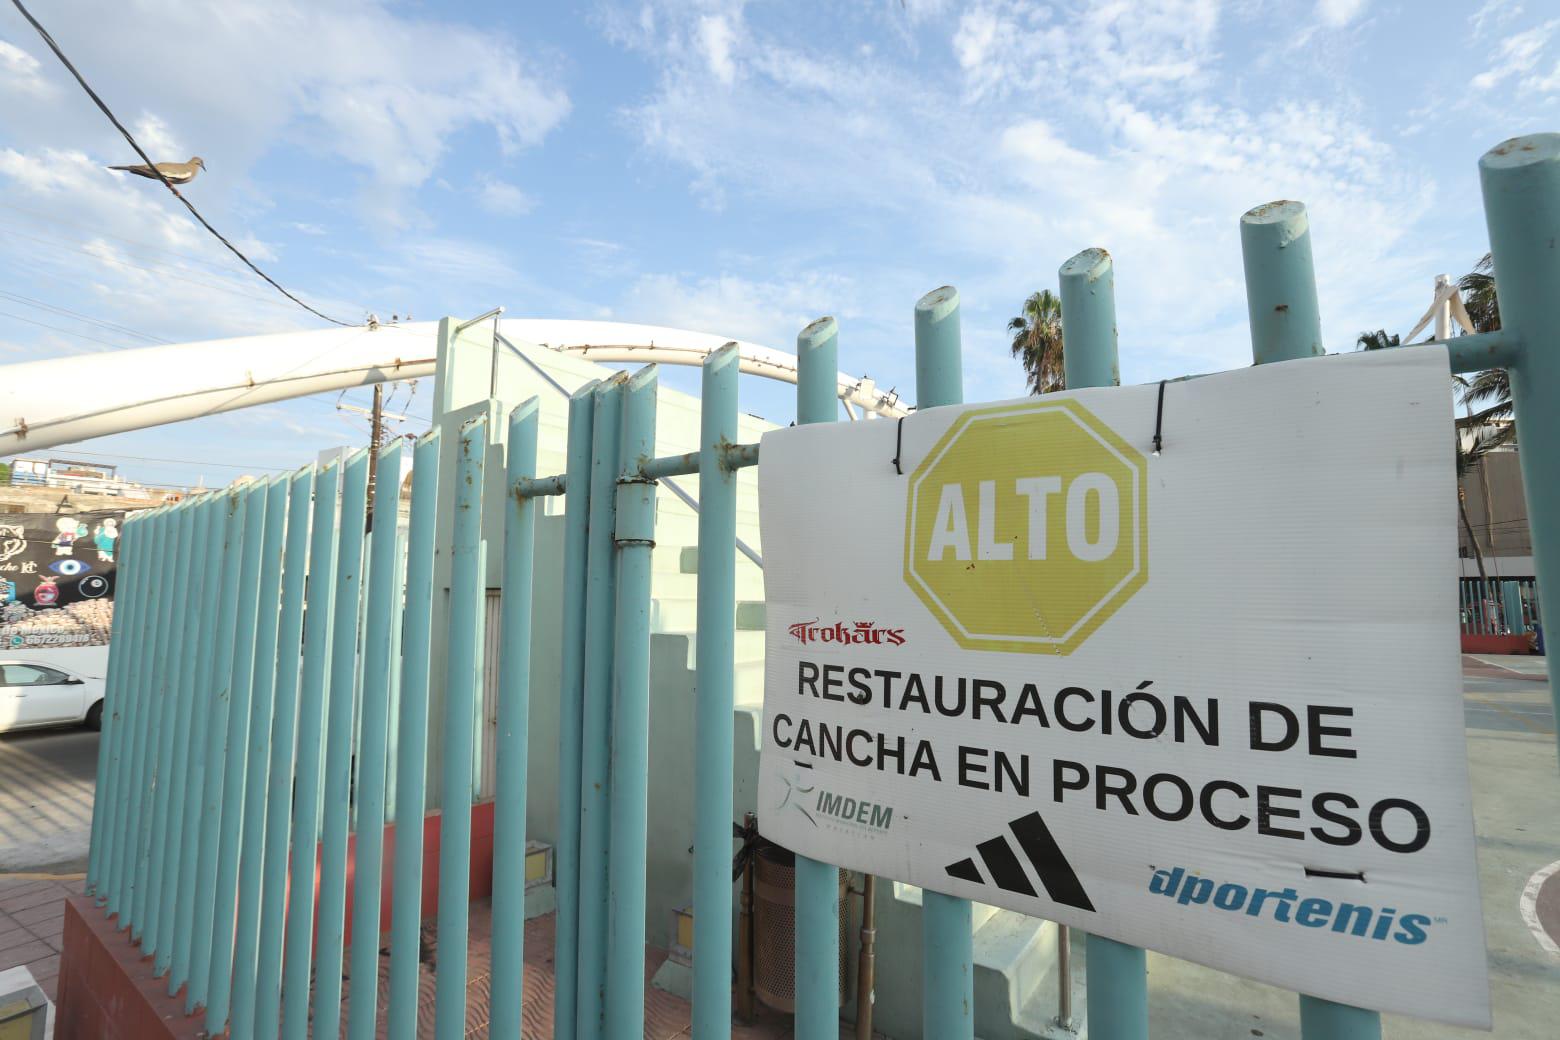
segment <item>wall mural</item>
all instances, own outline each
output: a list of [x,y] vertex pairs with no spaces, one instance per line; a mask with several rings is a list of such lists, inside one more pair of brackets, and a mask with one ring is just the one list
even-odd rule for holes
[[126,515],[124,511],[85,511],[68,514],[0,514],[0,650],[25,648],[100,646],[108,645],[112,618],[118,539]]

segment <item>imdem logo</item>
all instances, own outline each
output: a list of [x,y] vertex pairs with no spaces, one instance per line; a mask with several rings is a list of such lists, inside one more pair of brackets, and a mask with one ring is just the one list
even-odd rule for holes
[[783,791],[775,812],[791,811],[799,814],[815,827],[820,826],[820,821],[839,823],[876,833],[887,833],[893,824],[894,813],[893,807],[866,799],[838,793],[824,788],[813,779],[811,763],[793,761],[794,770],[789,776],[781,775]]
[[964,412],[913,473],[908,487],[904,580],[959,644],[966,649],[1069,654],[1147,582],[1146,458],[1074,399],[1001,405]]

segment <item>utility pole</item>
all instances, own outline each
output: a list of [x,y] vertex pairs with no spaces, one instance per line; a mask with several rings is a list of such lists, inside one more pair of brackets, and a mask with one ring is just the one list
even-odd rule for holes
[[368,463],[367,486],[367,501],[371,517],[377,483],[377,460],[383,441],[384,426],[383,421],[383,383],[375,383],[373,389],[373,401],[371,415],[371,432]]

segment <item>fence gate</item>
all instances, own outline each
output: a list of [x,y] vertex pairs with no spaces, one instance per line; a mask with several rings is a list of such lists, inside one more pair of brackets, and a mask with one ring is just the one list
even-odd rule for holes
[[[695,749],[693,1036],[706,1040],[731,1034],[733,754],[736,471],[758,463],[758,445],[737,443],[739,357],[734,344],[705,359],[699,450],[656,458],[657,374],[653,366],[582,387],[569,398],[566,472],[537,474],[538,402],[531,399],[504,416],[494,400],[467,422],[442,467],[438,431],[416,442],[408,524],[400,525],[398,494],[380,493],[369,509],[367,453],[139,514],[126,522],[87,888],[104,908],[211,1033],[241,1037],[374,1036],[382,1021],[391,1038],[430,1035],[417,1021],[423,946],[437,942],[434,1037],[449,1040],[467,1035],[469,898],[487,879],[472,879],[472,790],[484,700],[484,660],[497,660],[489,1036],[521,1035],[533,532],[540,497],[565,497],[556,950],[555,1038],[640,1038],[644,1030],[652,553],[658,480],[699,475]],[[1507,366],[1526,450],[1521,456],[1538,572],[1537,588],[1464,589],[1465,625],[1530,624],[1542,590],[1560,582],[1560,380],[1560,134],[1508,140],[1483,157],[1480,170],[1504,328],[1449,342],[1454,372]],[[1306,209],[1288,201],[1252,209],[1240,223],[1254,362],[1261,364],[1323,353]],[[796,1035],[807,1040],[837,1036],[840,957],[836,867],[796,859]],[[949,1040],[973,1036],[971,904],[924,893],[923,1035]],[[1118,383],[1112,258],[1090,248],[1060,266],[1068,387]],[[1095,1040],[1140,1040],[1148,1035],[1145,951],[1089,935],[1087,1025]],[[943,287],[915,304],[916,381],[921,407],[962,402],[958,293]],[[839,412],[836,323],[823,318],[799,333],[797,423],[834,422]],[[512,591],[496,619],[487,611],[482,517],[492,442],[504,439],[502,588]],[[1301,1026],[1307,1040],[1378,1038],[1378,1014],[1300,995]],[[442,812],[436,829],[425,828],[430,691],[442,691]],[[436,926],[425,935],[424,863],[437,866]],[[389,968],[381,986],[342,983],[380,977],[378,942],[387,922]],[[378,473],[400,473],[402,446],[390,445],[377,461]],[[448,608],[435,587],[435,554],[448,556]],[[430,647],[443,632],[443,674],[431,675]],[[440,481],[451,494],[452,514],[440,522]],[[385,819],[397,821],[387,865]]]

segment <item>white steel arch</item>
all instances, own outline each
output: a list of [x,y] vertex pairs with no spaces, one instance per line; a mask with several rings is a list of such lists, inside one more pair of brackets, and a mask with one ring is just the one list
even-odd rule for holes
[[[422,378],[434,374],[437,351],[438,322],[292,332],[79,355],[0,366],[0,457],[303,396],[381,382]],[[510,342],[612,362],[698,365],[709,352],[733,341],[717,335],[641,324],[560,319],[502,318],[499,329]],[[848,410],[889,417],[908,414],[895,393],[878,391],[871,379],[837,375],[839,393]],[[738,341],[742,372],[796,383],[796,357],[760,345]]]

